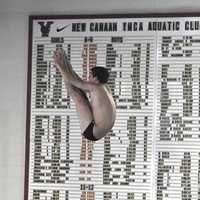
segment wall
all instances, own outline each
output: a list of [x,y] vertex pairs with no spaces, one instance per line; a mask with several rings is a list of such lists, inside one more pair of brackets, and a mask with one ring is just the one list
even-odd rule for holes
[[167,5],[165,4],[166,0],[128,0],[124,1],[118,0],[106,0],[108,1],[88,0],[84,1],[80,0],[39,1],[15,0],[4,0],[0,2],[0,61],[0,142],[0,199],[9,200],[13,199],[18,200],[23,200],[24,176],[25,140],[26,112],[27,61],[28,31],[28,15],[33,14],[67,14],[118,13],[124,13],[177,12],[197,12],[200,7],[200,3],[198,0],[184,1],[174,0],[167,1]]
[[0,199],[8,200],[9,199],[22,199],[23,191],[24,161],[25,132],[26,106],[26,72],[27,68],[26,64],[27,56],[27,17],[22,14],[17,14],[7,13],[1,14],[0,12],[0,23],[2,27],[0,30],[0,42],[1,46],[0,51],[0,100],[0,147]]

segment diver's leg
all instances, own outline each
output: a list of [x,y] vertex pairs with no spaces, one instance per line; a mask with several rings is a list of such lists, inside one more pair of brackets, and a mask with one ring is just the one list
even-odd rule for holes
[[91,106],[89,101],[85,93],[80,89],[73,86],[69,84],[65,87],[67,87],[68,93],[72,98],[75,104],[76,109],[78,117],[79,117],[81,133],[83,133],[88,126],[93,120],[93,114]]

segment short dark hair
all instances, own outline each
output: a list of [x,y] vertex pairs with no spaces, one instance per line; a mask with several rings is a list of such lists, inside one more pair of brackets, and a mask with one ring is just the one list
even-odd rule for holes
[[99,66],[95,66],[97,67],[93,67],[91,70],[93,77],[96,77],[100,83],[105,84],[103,83],[107,83],[109,76],[109,72],[107,68]]

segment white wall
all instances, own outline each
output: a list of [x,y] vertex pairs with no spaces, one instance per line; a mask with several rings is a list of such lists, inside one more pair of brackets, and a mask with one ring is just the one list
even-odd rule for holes
[[81,14],[92,13],[135,13],[158,12],[199,12],[200,8],[200,4],[199,0],[156,0],[0,0],[0,12],[25,12],[29,14],[32,13],[36,14],[40,13],[57,14],[78,14],[83,13]]
[[27,18],[24,14],[0,13],[0,89],[0,199],[9,200],[13,199],[22,200],[23,190],[24,162],[25,131],[26,107],[26,74],[27,68],[26,64],[27,56]]
[[53,0],[1,0],[0,5],[0,200],[23,200],[24,176],[25,142],[26,110],[27,65],[28,29],[28,14],[78,14],[131,13],[137,13],[184,12],[198,12],[200,9],[200,0],[167,0],[169,1],[163,0]]

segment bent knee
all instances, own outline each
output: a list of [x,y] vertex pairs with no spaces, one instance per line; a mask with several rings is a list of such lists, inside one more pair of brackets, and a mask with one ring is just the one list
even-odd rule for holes
[[85,93],[79,89],[72,86],[69,86],[68,88],[69,94],[74,100],[80,103],[83,102],[89,102],[89,101]]
[[75,102],[80,105],[81,104],[85,105],[86,106],[90,106],[89,100],[87,99],[83,96],[82,96],[75,94],[74,97]]

